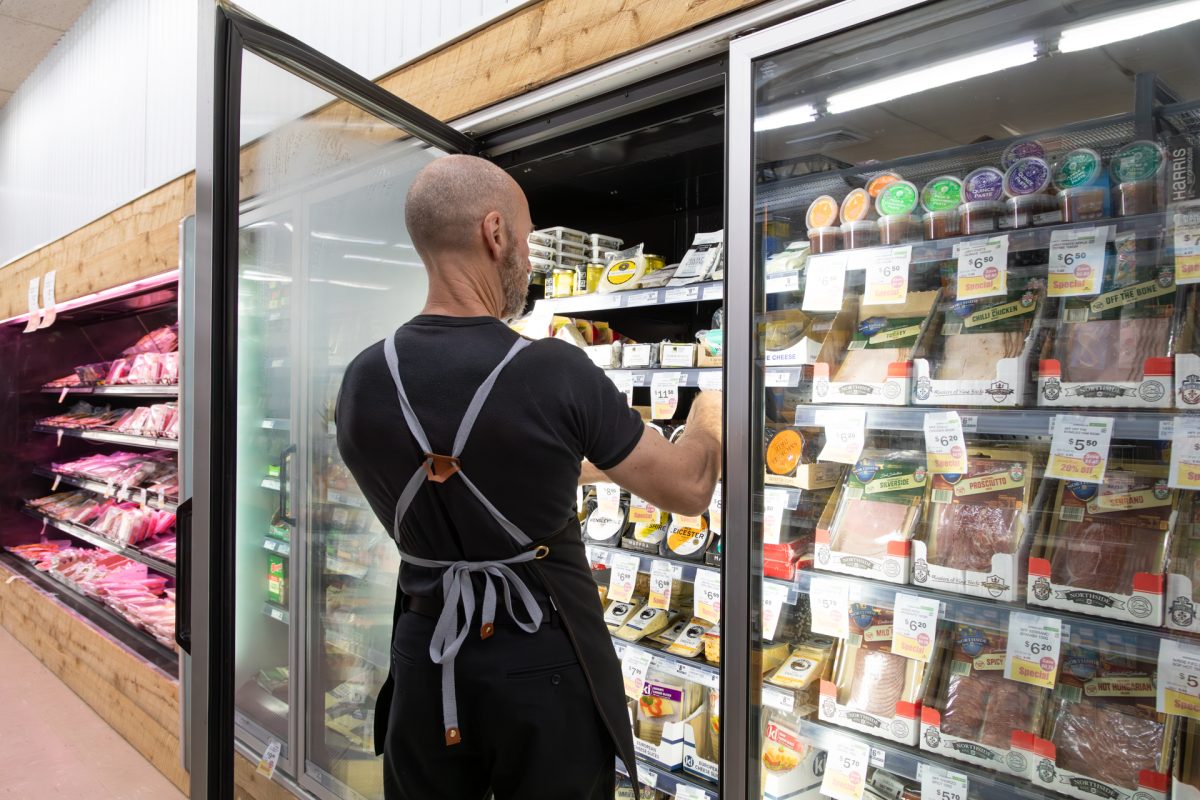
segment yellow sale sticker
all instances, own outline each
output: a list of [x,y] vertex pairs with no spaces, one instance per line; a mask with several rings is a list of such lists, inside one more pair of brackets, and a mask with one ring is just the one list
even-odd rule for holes
[[926,445],[928,471],[932,474],[956,474],[961,475],[967,472],[968,466],[965,438],[963,433],[961,419],[956,411],[929,412],[924,415],[924,429]]
[[1112,434],[1113,417],[1093,417],[1060,414],[1056,416],[1053,429],[1050,455],[1045,474],[1046,478],[1053,478],[1099,484],[1103,482]]
[[[902,247],[862,250],[870,259],[865,266],[865,287],[863,303],[867,305],[892,304],[901,304],[906,301],[909,281],[909,267],[911,259],[912,245]],[[851,251],[851,259],[855,257],[856,251]]]
[[1009,243],[1007,234],[996,237],[965,242],[957,246],[957,299],[968,300],[1007,294],[1007,256]]
[[1188,416],[1177,416],[1174,420],[1172,439],[1170,470],[1168,485],[1173,488],[1200,490],[1200,417]]
[[865,790],[866,777],[870,756],[870,747],[869,743],[846,739],[840,739],[829,751],[820,790],[821,794],[834,800],[861,800]]

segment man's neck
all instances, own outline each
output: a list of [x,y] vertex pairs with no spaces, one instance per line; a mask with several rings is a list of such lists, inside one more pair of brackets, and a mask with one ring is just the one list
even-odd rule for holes
[[[475,269],[447,265],[446,268],[429,269],[429,284],[426,304],[423,309],[424,314],[458,317],[499,317],[499,310],[503,304],[503,298],[499,286],[495,286]],[[454,277],[445,279],[446,274]]]

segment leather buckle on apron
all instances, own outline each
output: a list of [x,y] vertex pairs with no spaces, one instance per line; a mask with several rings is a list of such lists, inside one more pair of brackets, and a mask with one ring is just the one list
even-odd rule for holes
[[451,727],[445,730],[445,735],[446,745],[449,746],[457,745],[461,743],[461,735],[458,727]]
[[441,455],[425,452],[426,461],[424,465],[426,470],[428,480],[437,483],[443,483],[461,469],[459,457]]

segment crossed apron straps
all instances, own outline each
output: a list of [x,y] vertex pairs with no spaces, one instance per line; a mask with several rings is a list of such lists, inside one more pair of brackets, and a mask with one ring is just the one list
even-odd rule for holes
[[[518,555],[503,560],[481,561],[423,559],[401,551],[402,560],[417,566],[442,570],[443,607],[436,622],[429,650],[431,660],[441,666],[443,719],[447,746],[460,744],[462,737],[458,722],[454,669],[455,659],[470,630],[476,606],[475,589],[471,576],[476,573],[483,575],[485,591],[482,603],[480,637],[486,639],[493,634],[497,599],[496,581],[502,587],[506,612],[523,632],[533,633],[540,629],[543,615],[541,607],[523,580],[510,567],[542,558],[550,553],[547,545],[532,547],[533,541],[497,509],[480,491],[461,468],[460,457],[477,418],[503,368],[531,342],[520,337],[476,391],[459,426],[450,456],[435,454],[406,394],[398,369],[398,359],[394,334],[385,340],[385,356],[408,427],[422,450],[424,458],[404,488],[395,508],[393,538],[400,545],[400,525],[417,492],[425,482],[444,483],[456,474],[507,534],[524,550]],[[523,621],[514,614],[513,591],[529,618]],[[460,606],[465,616],[462,624],[457,620]]]

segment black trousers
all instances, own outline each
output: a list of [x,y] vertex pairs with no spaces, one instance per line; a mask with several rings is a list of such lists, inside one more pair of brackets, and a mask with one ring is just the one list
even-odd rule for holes
[[[493,637],[482,641],[474,630],[460,649],[455,669],[461,743],[448,747],[445,743],[441,697],[441,667],[432,663],[428,652],[435,620],[408,610],[398,618],[392,648],[393,671],[396,683],[384,747],[384,783],[386,800],[483,800],[491,794],[497,800],[611,800],[615,791],[615,747],[595,707],[590,688],[565,630],[555,621],[547,621],[535,635],[522,632],[505,619],[498,619]],[[505,617],[502,605],[496,616]]]

